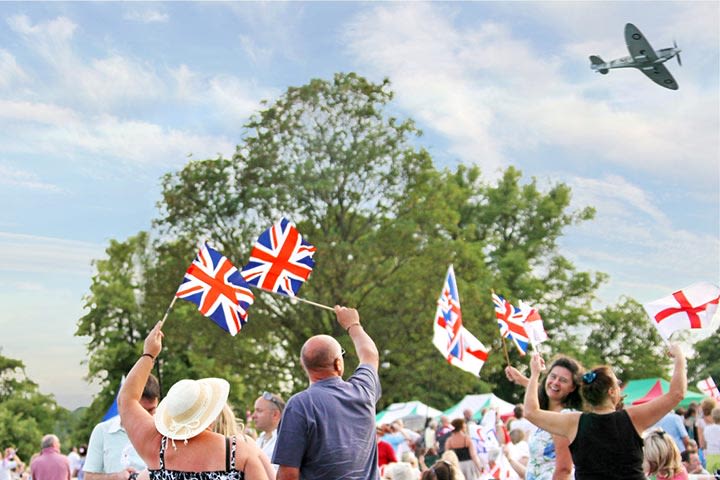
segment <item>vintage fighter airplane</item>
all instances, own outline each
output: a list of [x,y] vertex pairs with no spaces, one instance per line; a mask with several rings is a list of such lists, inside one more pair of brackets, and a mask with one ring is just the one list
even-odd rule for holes
[[665,48],[656,51],[651,46],[639,29],[629,22],[625,27],[625,41],[631,55],[607,62],[598,56],[593,55],[589,57],[591,62],[591,69],[602,74],[607,74],[609,69],[620,68],[637,68],[656,83],[668,89],[677,90],[679,86],[663,63],[676,56],[678,63],[681,67],[680,50],[675,42],[673,47]]

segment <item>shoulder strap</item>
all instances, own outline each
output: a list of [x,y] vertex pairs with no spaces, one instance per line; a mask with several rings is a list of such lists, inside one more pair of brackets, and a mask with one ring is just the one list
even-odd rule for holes
[[225,472],[230,471],[230,439],[227,437],[225,437]]
[[231,441],[232,441],[231,445],[229,470],[236,470],[236,436],[232,436]]
[[160,465],[160,469],[164,471],[164,456],[165,450],[167,443],[167,437],[163,436],[161,440],[160,452],[159,453]]

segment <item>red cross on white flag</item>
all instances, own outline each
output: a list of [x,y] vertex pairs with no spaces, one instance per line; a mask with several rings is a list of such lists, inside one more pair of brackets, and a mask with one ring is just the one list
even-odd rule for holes
[[713,398],[720,400],[720,392],[713,379],[710,376],[703,380],[697,383],[697,387],[706,395]]
[[720,288],[707,282],[697,283],[678,291],[673,294],[643,305],[662,337],[667,341],[674,331],[689,329],[701,329],[709,327],[713,316],[717,310],[720,299]]

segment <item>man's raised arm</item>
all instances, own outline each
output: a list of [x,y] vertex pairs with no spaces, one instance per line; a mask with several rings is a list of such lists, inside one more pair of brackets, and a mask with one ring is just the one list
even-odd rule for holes
[[335,311],[338,322],[342,328],[346,330],[353,342],[360,364],[367,364],[377,371],[379,366],[379,354],[376,346],[373,340],[364,330],[360,322],[359,314],[356,309],[348,308],[339,306],[335,306]]

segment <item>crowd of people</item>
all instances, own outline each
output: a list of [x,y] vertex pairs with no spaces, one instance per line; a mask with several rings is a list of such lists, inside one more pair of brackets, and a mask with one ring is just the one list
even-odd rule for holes
[[[345,352],[334,337],[319,334],[305,341],[299,356],[310,386],[285,401],[278,393],[262,392],[247,419],[255,429],[244,430],[227,401],[231,385],[221,378],[183,379],[172,386],[161,401],[158,382],[151,373],[163,343],[162,321],[156,325],[144,341],[142,354],[128,374],[118,396],[119,416],[96,425],[87,444],[63,456],[58,438],[50,433],[41,439],[39,452],[26,465],[12,448],[5,448],[0,471],[0,480],[178,480],[318,480],[322,479],[393,480],[481,480],[495,478],[539,480],[598,479],[647,480],[720,479],[720,408],[712,398],[675,412],[686,391],[685,357],[676,345],[669,348],[675,367],[668,392],[642,405],[623,406],[622,385],[608,365],[585,370],[578,362],[565,356],[556,357],[546,369],[544,359],[536,353],[531,357],[529,378],[510,366],[504,371],[509,381],[525,388],[525,399],[506,420],[490,410],[480,413],[464,410],[462,418],[429,419],[423,431],[408,430],[400,419],[385,425],[375,425],[375,407],[382,393],[378,374],[379,356],[375,343],[364,330],[357,310],[336,306],[336,320],[351,339],[360,364],[345,381]],[[479,443],[477,431],[494,436]]]

